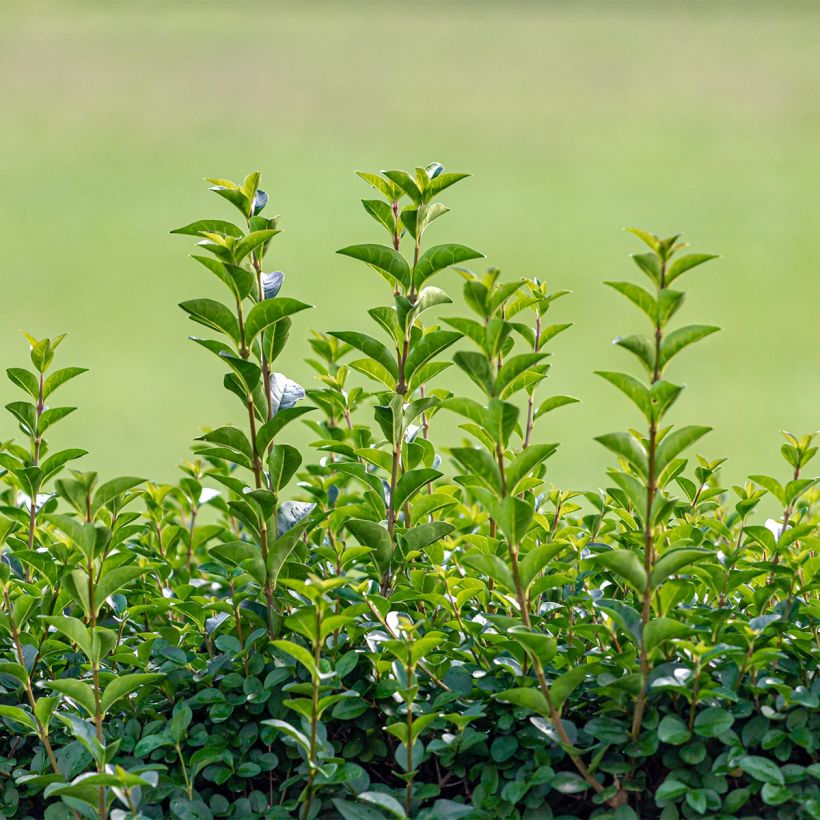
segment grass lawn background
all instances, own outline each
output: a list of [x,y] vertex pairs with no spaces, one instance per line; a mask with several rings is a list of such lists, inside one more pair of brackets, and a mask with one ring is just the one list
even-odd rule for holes
[[[197,329],[175,305],[183,299],[220,293],[215,280],[187,257],[193,244],[167,231],[198,217],[230,215],[200,180],[206,175],[236,177],[258,168],[285,230],[268,257],[288,275],[285,293],[317,305],[316,311],[296,317],[291,344],[278,367],[311,387],[312,371],[302,362],[309,328],[378,331],[364,310],[390,296],[387,287],[363,265],[333,254],[338,247],[382,238],[357,201],[369,191],[352,171],[438,162],[475,175],[443,197],[453,212],[430,229],[429,242],[454,241],[477,247],[509,277],[536,275],[575,294],[557,303],[551,321],[575,321],[575,327],[555,340],[549,392],[574,394],[584,403],[555,412],[537,427],[541,440],[563,441],[550,478],[563,486],[597,486],[610,457],[591,437],[639,422],[626,400],[591,371],[632,366],[631,357],[610,345],[614,335],[646,330],[640,315],[600,281],[639,276],[626,255],[640,247],[621,227],[634,224],[662,232],[684,231],[696,251],[719,251],[724,258],[682,279],[690,293],[679,320],[720,324],[725,330],[676,360],[669,377],[688,384],[674,420],[715,426],[697,452],[730,458],[723,481],[740,482],[747,473],[781,469],[778,430],[808,431],[817,428],[820,384],[819,282],[820,170],[820,14],[813,4],[413,4],[410,10],[391,4],[7,3],[0,5],[0,138],[2,179],[0,340],[4,367],[27,361],[20,327],[40,336],[70,331],[57,363],[92,368],[59,397],[81,407],[53,436],[53,447],[85,446],[84,468],[170,480],[202,424],[244,423],[238,403],[221,388],[221,372],[215,359],[185,339]],[[456,295],[462,280],[448,272],[435,282]],[[20,397],[6,382],[0,389],[2,404]],[[0,425],[0,438],[15,434],[10,417]]]

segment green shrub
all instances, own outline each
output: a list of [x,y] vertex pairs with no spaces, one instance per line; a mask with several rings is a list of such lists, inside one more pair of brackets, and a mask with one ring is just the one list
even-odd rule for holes
[[[224,284],[224,299],[195,298],[180,305],[208,334],[193,339],[224,373],[223,385],[237,400],[236,425],[206,430],[174,486],[68,469],[84,450],[49,451],[49,429],[75,408],[53,406],[55,392],[84,369],[52,364],[63,337],[30,341],[32,368],[6,371],[24,397],[7,405],[23,436],[2,446],[0,510],[0,814],[5,817],[218,818],[449,818],[820,817],[820,715],[817,491],[806,469],[816,451],[810,436],[785,435],[783,473],[729,486],[721,479],[722,460],[683,456],[710,428],[668,425],[667,413],[683,388],[666,378],[680,352],[718,329],[706,325],[671,326],[683,302],[682,277],[715,257],[686,252],[680,240],[632,230],[647,249],[632,256],[649,288],[628,281],[607,283],[639,308],[649,332],[615,340],[637,359],[640,374],[601,372],[635,407],[635,429],[597,437],[615,456],[603,490],[558,490],[547,479],[549,414],[578,400],[543,394],[551,339],[571,326],[548,321],[557,293],[535,278],[504,281],[494,268],[481,275],[457,266],[483,257],[467,245],[427,243],[427,229],[448,210],[437,197],[465,177],[433,164],[424,169],[359,175],[375,190],[363,208],[388,233],[384,244],[352,245],[338,253],[367,264],[386,281],[388,304],[368,310],[371,333],[340,329],[310,337],[317,385],[305,390],[288,377],[287,337],[309,305],[279,293],[284,277],[265,266],[266,255],[279,230],[254,173],[241,184],[211,179],[212,189],[240,211],[239,224],[210,218],[174,231],[197,240],[195,260]],[[436,432],[443,413],[459,416],[465,441],[442,441]],[[466,317],[436,282],[454,281],[450,267],[461,275]],[[306,453],[286,442],[295,422],[309,427],[315,441]],[[463,396],[446,389],[454,364],[474,385]],[[781,511],[765,522],[765,507]]]

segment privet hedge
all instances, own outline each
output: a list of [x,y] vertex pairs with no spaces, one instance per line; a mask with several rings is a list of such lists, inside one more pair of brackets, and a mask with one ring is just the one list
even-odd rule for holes
[[[560,490],[549,481],[550,414],[577,399],[547,394],[549,343],[570,324],[549,322],[557,292],[538,279],[514,279],[457,267],[483,256],[468,246],[426,241],[448,209],[437,198],[465,177],[434,164],[414,172],[359,173],[373,191],[363,204],[385,240],[343,248],[339,268],[365,262],[386,282],[384,304],[361,312],[361,329],[311,333],[313,385],[305,389],[291,379],[286,344],[294,323],[303,332],[308,304],[282,294],[284,277],[268,263],[279,229],[255,172],[241,184],[214,178],[211,189],[239,212],[237,220],[201,220],[174,231],[196,242],[195,262],[224,285],[223,299],[193,298],[180,306],[206,333],[194,338],[236,399],[235,423],[201,434],[175,486],[127,476],[108,480],[70,467],[85,451],[49,449],[50,428],[75,408],[58,405],[58,390],[85,371],[53,363],[63,337],[29,339],[32,368],[6,371],[20,395],[6,407],[19,423],[21,437],[2,446],[0,509],[0,813],[6,818],[404,818],[820,818],[820,715],[817,490],[809,472],[813,437],[784,434],[782,471],[734,484],[723,477],[723,460],[691,455],[709,427],[669,425],[666,415],[683,389],[673,381],[677,355],[718,328],[677,322],[690,272],[715,258],[639,229],[631,232],[646,248],[631,257],[643,279],[606,283],[638,307],[637,331],[615,340],[635,361],[635,373],[601,372],[634,406],[634,429],[598,435],[614,464],[593,491]],[[303,453],[287,442],[296,424],[309,427],[314,442]],[[447,390],[453,365],[471,379],[463,395]],[[466,315],[459,315],[448,294],[461,276]],[[441,420],[456,414],[463,436],[440,435]]]

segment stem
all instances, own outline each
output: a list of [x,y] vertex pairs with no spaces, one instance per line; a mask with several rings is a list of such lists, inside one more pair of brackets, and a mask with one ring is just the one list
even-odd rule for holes
[[[302,818],[305,820],[309,817],[313,799],[315,775],[317,766],[316,756],[318,721],[318,706],[320,681],[318,677],[312,677],[312,701],[311,728],[308,781],[306,787]],[[317,637],[314,643],[314,661],[318,669],[320,665],[322,640]],[[321,635],[322,615],[321,609],[318,605],[316,609],[317,621],[317,635]]]
[[[646,583],[642,598],[641,625],[641,635],[643,635],[651,616],[652,587],[650,581],[654,560],[655,543],[652,522],[652,512],[658,488],[656,472],[657,430],[654,414],[649,428],[648,449],[647,491],[644,528],[644,569],[646,576]],[[640,733],[648,692],[648,682],[650,671],[649,660],[644,641],[641,640],[639,659],[642,683],[635,705],[631,734],[632,741],[637,741]],[[660,354],[663,334],[660,316],[655,321],[655,355],[651,386],[661,379]],[[658,299],[665,286],[666,262],[662,261],[658,291]]]
[[[413,716],[412,707],[413,705],[412,698],[406,702],[407,713],[406,720],[407,744],[406,742],[407,754],[407,762],[408,778],[406,786],[405,803],[405,813],[410,818],[413,795],[413,738],[412,734],[413,720]],[[407,674],[408,686],[411,686],[415,674],[413,665],[408,663],[406,670]]]
[[[268,628],[271,638],[276,638],[275,619],[275,611],[272,582],[267,571],[269,548],[267,524],[263,519],[260,523],[260,543],[263,561],[266,569],[264,591],[266,602]],[[256,411],[252,394],[247,394],[247,406],[250,437],[252,452],[252,468],[256,489],[264,489],[262,463],[257,445]],[[242,305],[241,301],[237,298],[236,302],[238,323],[240,331],[240,352],[243,359],[248,359],[251,351],[247,346]],[[270,403],[270,387],[267,381],[263,384],[265,392]]]

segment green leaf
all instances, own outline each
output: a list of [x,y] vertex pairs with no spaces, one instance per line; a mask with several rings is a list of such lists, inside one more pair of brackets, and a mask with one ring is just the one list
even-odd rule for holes
[[583,663],[582,664],[561,675],[550,684],[550,696],[556,710],[560,711],[570,694],[586,679],[587,675],[593,674],[597,674],[600,669],[599,663]]
[[693,268],[711,260],[719,257],[712,254],[694,253],[682,256],[675,260],[670,266],[666,274],[665,283],[667,286],[684,273]]
[[653,321],[657,318],[658,305],[655,299],[650,293],[640,286],[630,282],[605,282],[605,284],[619,292],[625,296],[637,306]]
[[507,564],[498,556],[485,553],[469,553],[463,557],[462,562],[488,577],[508,590],[515,592],[515,584],[511,570]]
[[666,715],[661,721],[657,729],[658,739],[662,742],[677,746],[687,743],[691,737],[691,732],[683,721],[678,717],[674,715]]
[[692,631],[690,627],[680,622],[669,618],[661,617],[652,617],[650,621],[646,624],[643,630],[643,642],[645,650],[649,653],[662,643],[668,640],[679,638],[691,635]]
[[429,248],[420,258],[413,274],[416,288],[420,287],[428,279],[439,271],[451,266],[473,259],[483,258],[484,254],[462,245],[456,244],[445,244]]
[[660,474],[667,465],[685,449],[698,440],[713,428],[709,427],[691,425],[682,427],[667,434],[661,441],[657,448],[655,456],[655,467],[656,475]]
[[55,370],[49,377],[45,379],[43,387],[43,399],[47,397],[66,382],[88,371],[88,368],[76,367],[69,367]]
[[658,362],[659,369],[663,370],[668,362],[684,348],[720,330],[720,327],[704,325],[688,325],[671,332],[662,340]]
[[596,371],[596,375],[600,376],[615,386],[625,394],[638,408],[648,419],[651,413],[650,396],[650,391],[644,384],[634,377],[624,373],[608,371]]
[[449,451],[463,469],[480,480],[483,484],[500,495],[502,490],[501,474],[498,465],[491,455],[484,448],[474,448],[463,447],[459,448],[453,448]]
[[392,501],[394,510],[399,510],[421,489],[426,485],[443,475],[437,470],[429,468],[421,468],[406,472],[397,482]]
[[98,611],[107,598],[117,592],[131,581],[150,571],[150,566],[122,566],[111,569],[105,569],[94,589],[94,610]]
[[762,756],[744,755],[737,760],[737,764],[746,773],[759,782],[782,786],[786,783],[783,773],[776,763]]
[[613,343],[629,351],[639,359],[650,374],[654,371],[655,359],[655,349],[654,345],[647,337],[639,335],[632,335],[625,337],[615,337]]
[[624,432],[618,432],[596,437],[595,440],[624,458],[638,470],[642,475],[646,475],[648,467],[647,456],[644,446],[631,434]]
[[639,592],[643,592],[647,583],[646,572],[640,559],[633,551],[620,549],[608,551],[592,556],[595,563],[605,567],[623,578],[635,589]]
[[93,658],[94,652],[91,634],[82,621],[76,618],[64,616],[43,616],[43,620],[65,635],[70,641],[76,644],[86,655],[89,659]]
[[240,341],[239,327],[235,316],[226,306],[212,299],[200,298],[180,303],[180,307],[187,313],[193,321],[215,330],[222,332],[239,345]]
[[697,715],[694,726],[696,733],[703,737],[713,738],[718,737],[728,731],[734,723],[735,718],[730,712],[725,709],[718,707],[709,707]]
[[141,688],[164,678],[164,674],[154,673],[138,673],[136,674],[119,675],[108,683],[103,692],[100,702],[101,712],[105,715],[117,701],[124,697]]
[[666,578],[678,572],[684,567],[691,565],[699,560],[714,555],[710,550],[699,548],[681,548],[671,550],[663,554],[655,561],[650,580],[652,588],[657,588]]
[[452,331],[438,330],[426,333],[416,342],[412,346],[405,364],[405,379],[409,381],[417,370],[434,357],[460,339],[462,334]]
[[495,695],[496,699],[531,711],[545,717],[550,717],[550,712],[549,707],[545,698],[541,691],[535,688],[528,687],[526,688],[514,688],[503,691]]
[[251,344],[255,338],[261,331],[286,317],[309,308],[313,306],[295,299],[281,296],[259,302],[251,309],[245,320],[245,340],[247,345]]
[[0,717],[4,717],[24,726],[28,729],[33,732],[37,731],[36,723],[33,717],[22,709],[14,706],[0,705]]
[[342,331],[338,332],[330,332],[330,335],[361,351],[375,361],[391,375],[394,385],[399,375],[398,367],[395,356],[386,346],[374,338],[366,334],[352,331]]
[[557,652],[557,640],[543,633],[532,631],[522,625],[511,627],[508,631],[508,636],[524,647],[527,652],[539,661],[543,665],[549,664]]
[[489,396],[493,396],[495,392],[495,382],[490,364],[485,354],[473,351],[459,351],[453,355],[453,361]]
[[392,235],[395,230],[396,226],[395,216],[390,205],[382,200],[362,200],[362,204],[367,212],[378,222],[384,226]]
[[95,492],[91,505],[91,511],[93,515],[102,507],[121,496],[130,490],[143,483],[145,479],[134,477],[127,476],[116,478],[102,484]]
[[51,689],[52,689],[64,695],[74,701],[84,709],[91,718],[96,714],[96,707],[93,688],[90,685],[81,681],[68,678],[46,682]]
[[516,457],[507,467],[506,471],[507,489],[510,494],[515,494],[517,485],[524,479],[530,476],[533,471],[537,466],[550,457],[557,451],[559,444],[533,444]]
[[312,655],[306,648],[291,641],[282,639],[271,641],[272,645],[284,652],[292,657],[305,667],[314,680],[318,680],[321,675]]
[[345,522],[345,525],[359,543],[374,550],[374,557],[379,568],[383,572],[389,567],[393,552],[393,546],[387,529],[379,523],[363,519],[350,519]]
[[360,244],[341,249],[336,253],[363,261],[391,277],[404,287],[409,289],[410,281],[410,270],[406,261],[401,254],[392,248],[377,244]]
[[209,220],[199,220],[171,231],[170,234],[177,234],[197,236],[203,236],[207,233],[217,233],[236,238],[240,238],[245,235],[241,228],[227,221],[219,219],[211,219]]
[[558,395],[546,399],[536,408],[534,415],[534,420],[536,420],[545,414],[561,407],[574,403],[580,403],[578,399],[570,396],[562,395]]
[[430,521],[406,530],[401,534],[404,541],[405,549],[409,552],[421,550],[450,534],[455,528],[453,524],[442,521]]
[[10,381],[22,389],[34,399],[37,400],[39,396],[39,383],[37,377],[32,373],[22,368],[9,368],[5,371]]

